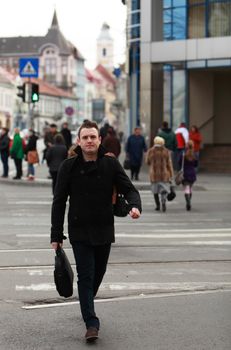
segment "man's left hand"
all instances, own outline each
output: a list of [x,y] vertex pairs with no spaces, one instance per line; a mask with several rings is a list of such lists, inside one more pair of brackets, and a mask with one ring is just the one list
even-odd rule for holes
[[132,208],[129,213],[129,215],[132,217],[130,218],[137,219],[141,216],[139,215],[141,215],[139,210],[136,208]]

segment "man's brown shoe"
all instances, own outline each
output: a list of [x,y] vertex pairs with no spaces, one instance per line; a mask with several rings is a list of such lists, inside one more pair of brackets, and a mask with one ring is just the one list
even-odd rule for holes
[[98,329],[94,327],[89,327],[87,330],[85,337],[86,341],[89,342],[93,342],[98,339]]

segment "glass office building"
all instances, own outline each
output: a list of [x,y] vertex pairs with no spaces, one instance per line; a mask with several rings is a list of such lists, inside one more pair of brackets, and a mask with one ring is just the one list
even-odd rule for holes
[[126,0],[127,10],[127,26],[126,30],[127,42],[128,69],[129,81],[128,93],[129,101],[129,133],[131,133],[135,126],[140,125],[140,0]]
[[140,110],[141,122],[146,130],[151,130],[150,137],[154,135],[163,120],[167,120],[174,130],[183,120],[188,126],[195,124],[200,128],[204,135],[205,144],[231,144],[230,134],[223,125],[231,129],[231,119],[229,115],[231,107],[231,1],[211,0],[148,0],[141,2],[141,23],[140,30],[141,34],[140,47],[140,77],[141,93]]

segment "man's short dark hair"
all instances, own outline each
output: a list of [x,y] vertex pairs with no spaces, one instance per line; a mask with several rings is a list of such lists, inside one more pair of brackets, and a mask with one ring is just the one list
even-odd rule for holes
[[84,121],[82,125],[80,127],[78,131],[78,136],[80,139],[80,134],[82,129],[85,128],[89,128],[87,129],[94,128],[98,131],[98,135],[99,133],[99,129],[97,123],[93,121],[87,120],[85,121]]
[[49,125],[51,126],[49,127],[53,128],[57,128],[57,125],[53,123]]
[[164,128],[168,128],[168,122],[167,121],[163,121],[162,126]]
[[54,143],[57,144],[65,144],[64,138],[63,138],[62,134],[57,134],[54,138]]
[[4,130],[6,134],[10,131],[9,130],[7,127],[3,127],[2,130]]

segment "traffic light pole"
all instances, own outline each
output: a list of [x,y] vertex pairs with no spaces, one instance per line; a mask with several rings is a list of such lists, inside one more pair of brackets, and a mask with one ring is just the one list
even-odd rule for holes
[[33,112],[32,103],[28,102],[28,124],[27,122],[28,126],[28,129],[34,129],[34,117]]
[[29,90],[27,96],[28,96],[27,100],[28,108],[28,115],[27,128],[30,129],[34,129],[33,111],[32,104],[30,100],[31,92],[31,80],[32,79],[28,78],[28,88]]
[[22,101],[28,105],[27,120],[27,128],[34,128],[34,109],[35,103],[39,101],[39,84],[31,82],[31,78],[28,78],[28,81],[23,83],[22,85],[17,86],[18,90],[17,96],[22,99]]

